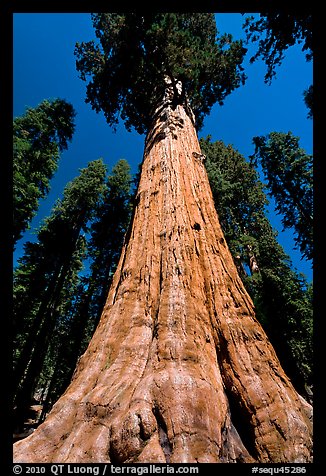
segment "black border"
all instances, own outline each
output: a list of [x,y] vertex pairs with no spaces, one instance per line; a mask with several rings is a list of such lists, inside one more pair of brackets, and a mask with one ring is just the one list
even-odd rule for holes
[[[2,437],[0,454],[3,460],[0,468],[8,465],[9,473],[4,470],[4,474],[12,474],[12,436],[10,420],[11,408],[11,397],[10,386],[11,364],[10,314],[12,294],[12,251],[11,240],[12,218],[12,172],[10,159],[12,151],[13,83],[13,13],[84,13],[114,11],[148,11],[148,2],[141,3],[136,1],[128,3],[122,0],[65,2],[38,0],[18,0],[0,4],[0,40],[1,52],[0,97],[2,125],[0,131],[2,151],[0,178],[0,204],[2,204],[2,219],[3,225],[0,234],[0,266],[2,281],[0,288],[1,307],[5,330],[0,348],[4,355],[0,357],[0,361],[4,366],[1,374],[2,380],[0,395],[0,407],[4,412],[4,418],[1,430]],[[321,266],[323,246],[322,239],[323,216],[322,212],[326,202],[322,196],[321,191],[326,188],[323,182],[323,162],[325,162],[320,133],[322,94],[321,84],[323,56],[326,58],[324,47],[325,40],[322,36],[322,22],[324,18],[320,2],[309,1],[304,4],[297,2],[288,5],[285,1],[216,1],[198,0],[194,3],[165,0],[149,4],[156,11],[166,12],[171,11],[229,13],[261,13],[265,11],[286,9],[290,12],[307,11],[313,13],[314,67],[314,186],[315,206],[314,219],[315,251],[313,268],[314,272],[314,358],[315,364],[314,377],[314,407],[315,411],[314,424],[314,462],[306,465],[307,470],[306,474],[320,474],[319,465],[322,469],[323,451],[323,426],[320,412],[324,395],[321,388],[324,356],[321,352],[322,336],[322,324],[325,317],[322,312],[324,307],[321,299],[323,266]],[[266,467],[297,466],[292,464],[282,465],[274,464],[234,465],[219,463],[210,464],[200,465],[199,476],[216,468],[220,474],[226,474],[230,471],[240,474],[251,474],[251,466]]]

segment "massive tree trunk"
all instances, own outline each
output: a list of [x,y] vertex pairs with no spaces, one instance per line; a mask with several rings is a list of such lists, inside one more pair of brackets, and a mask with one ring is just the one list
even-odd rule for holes
[[285,374],[265,333],[255,317],[253,304],[242,283],[220,228],[191,113],[187,108],[166,99],[155,112],[153,127],[147,137],[141,175],[132,225],[126,240],[101,319],[87,350],[79,361],[70,386],[54,406],[44,423],[30,436],[15,444],[14,459],[18,462],[170,462],[311,462],[311,407],[297,393]]

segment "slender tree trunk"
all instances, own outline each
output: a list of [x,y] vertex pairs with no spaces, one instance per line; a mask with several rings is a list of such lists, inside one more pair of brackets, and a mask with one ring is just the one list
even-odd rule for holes
[[43,365],[44,361],[50,342],[50,338],[55,326],[57,315],[56,309],[49,309],[40,331],[37,336],[32,354],[26,371],[15,397],[14,402],[15,408],[13,414],[15,431],[19,431],[23,428],[25,419],[29,408],[32,403],[33,396]]
[[[28,331],[27,337],[13,371],[12,383],[14,391],[14,399],[19,391],[20,384],[24,377],[36,344],[38,334],[43,325],[48,313],[49,304],[52,302],[54,294],[57,288],[58,282],[62,268],[61,264],[58,269],[55,270],[48,285],[41,302],[38,310]],[[19,321],[23,321],[23,317],[21,313]]]
[[43,297],[30,329],[25,343],[14,369],[12,382],[14,391],[14,400],[20,392],[20,388],[28,367],[36,348],[36,352],[38,352],[37,347],[39,340],[38,336],[41,330],[48,325],[46,320],[53,315],[53,310],[57,304],[58,300],[68,272],[71,265],[71,258],[73,253],[76,248],[84,216],[84,212],[79,216],[74,230],[70,239],[71,241],[68,252],[64,256],[60,256],[53,272],[51,278]]
[[147,138],[133,222],[120,259],[100,322],[88,348],[80,360],[70,386],[54,406],[44,423],[29,437],[15,444],[14,459],[18,462],[183,462],[308,462],[311,458],[311,407],[298,395],[282,369],[273,349],[255,316],[252,302],[240,279],[220,227],[193,122],[182,105],[171,108],[171,102],[165,102],[155,113],[153,127]]
[[[71,246],[71,254],[68,254],[58,272],[52,277],[49,297],[48,301],[43,300],[39,310],[35,318],[35,322],[39,322],[39,326],[36,330],[33,323],[34,332],[29,335],[26,343],[16,367],[16,379],[14,379],[15,390],[14,401],[14,428],[19,430],[23,426],[27,411],[31,403],[32,396],[43,366],[45,356],[49,345],[50,337],[55,327],[57,316],[57,308],[60,303],[60,295],[64,286],[71,263],[71,257],[76,246],[80,230],[80,224],[74,234]],[[23,366],[25,361],[25,369]]]
[[92,328],[94,332],[95,330],[101,317],[101,313],[100,309],[104,309],[103,308],[105,304],[108,293],[112,280],[111,271],[112,273],[112,268],[114,269],[112,265],[112,260],[110,260],[110,262],[107,267],[107,270],[105,274],[105,281],[104,283],[104,278],[101,284],[101,291],[98,297],[98,301],[99,307],[98,311],[95,316],[93,328]]
[[[43,404],[41,413],[38,421],[38,425],[42,423],[44,420],[51,407],[52,399],[54,390],[56,386],[58,379],[58,375],[60,371],[60,358],[61,356],[59,351],[59,354],[57,358],[54,370],[50,379],[49,379],[47,384],[44,390],[47,390],[46,393],[44,391],[40,400]],[[45,399],[44,396],[44,392],[45,394]]]

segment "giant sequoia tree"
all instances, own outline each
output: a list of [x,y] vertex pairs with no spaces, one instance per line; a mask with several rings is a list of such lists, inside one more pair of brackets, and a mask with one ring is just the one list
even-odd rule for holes
[[78,364],[70,386],[54,406],[44,423],[29,437],[15,444],[15,461],[96,462],[306,462],[311,460],[311,407],[298,394],[285,374],[273,349],[255,316],[253,304],[241,281],[219,224],[195,128],[214,102],[222,102],[223,98],[242,82],[240,67],[244,52],[241,44],[227,37],[217,40],[213,14],[162,14],[141,16],[134,14],[97,14],[92,17],[100,44],[81,44],[77,49],[78,67],[83,77],[92,75],[87,90],[88,101],[98,110],[102,109],[112,125],[119,113],[128,126],[147,133],[141,174],[131,226],[126,236],[120,259],[97,330]]

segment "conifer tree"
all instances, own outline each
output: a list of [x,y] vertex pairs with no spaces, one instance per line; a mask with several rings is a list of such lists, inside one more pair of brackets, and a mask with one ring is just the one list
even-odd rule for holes
[[282,215],[282,223],[285,228],[293,228],[295,235],[295,241],[298,246],[303,257],[311,260],[313,256],[313,158],[299,146],[299,138],[290,133],[272,132],[266,136],[254,137],[255,152],[250,158],[255,164],[259,162],[265,175],[270,193],[275,199],[277,212]]
[[311,290],[305,278],[292,269],[291,261],[277,241],[277,233],[272,227],[266,215],[266,206],[268,202],[263,186],[255,169],[242,155],[231,146],[226,146],[220,141],[212,142],[210,137],[201,140],[201,147],[206,156],[205,164],[213,195],[216,208],[225,237],[244,283],[254,302],[258,319],[262,324],[275,348],[283,366],[300,393],[307,396],[312,382],[313,347],[312,342],[312,307]]
[[81,174],[66,186],[62,199],[58,200],[49,217],[45,219],[38,232],[38,242],[34,244],[27,244],[26,252],[16,273],[15,290],[14,320],[15,324],[14,335],[14,348],[20,348],[16,361],[13,374],[15,414],[15,425],[21,425],[42,367],[43,360],[63,304],[67,299],[69,288],[81,266],[81,253],[84,239],[81,235],[82,230],[86,229],[100,195],[103,191],[103,184],[105,173],[105,167],[101,159],[89,163],[87,168],[81,170]]
[[126,160],[122,159],[115,164],[107,181],[107,187],[102,200],[98,207],[90,229],[89,255],[92,260],[91,270],[92,274],[92,280],[90,293],[92,302],[93,330],[95,329],[101,315],[111,283],[121,252],[123,241],[129,225],[132,210],[131,201],[132,197],[131,192],[131,181],[130,166]]
[[27,228],[38,208],[39,200],[45,197],[50,188],[50,181],[57,169],[61,151],[66,149],[73,136],[75,126],[74,122],[75,112],[72,105],[61,99],[56,99],[52,101],[45,100],[35,108],[28,108],[25,114],[14,119],[13,126],[13,202],[14,218],[13,239],[14,245]]

